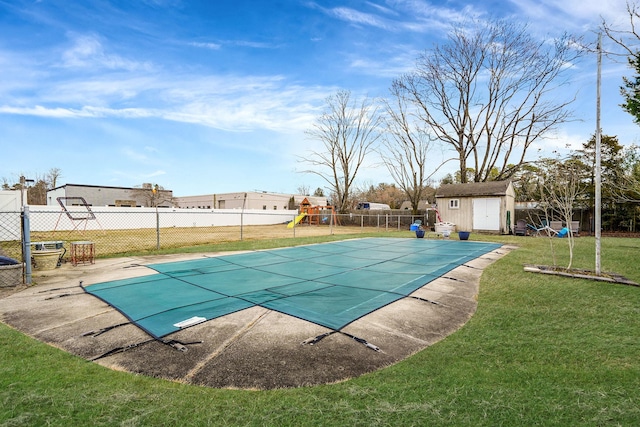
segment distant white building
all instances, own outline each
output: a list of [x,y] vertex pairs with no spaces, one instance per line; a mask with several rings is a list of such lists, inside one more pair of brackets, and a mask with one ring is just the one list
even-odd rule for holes
[[177,197],[173,198],[175,207],[189,209],[199,208],[202,209],[244,209],[282,210],[296,209],[306,197],[313,205],[322,206],[327,206],[327,199],[324,197],[320,197],[264,192],[236,192],[234,193],[227,193]]
[[[74,184],[66,184],[47,191],[47,205],[58,205],[57,198],[69,198],[71,202],[64,205],[78,205],[77,200],[73,202],[73,198],[83,198],[89,206],[142,207],[150,207],[150,201],[148,197],[144,197],[141,188],[120,187]],[[164,189],[160,191],[162,195],[159,199],[159,207],[171,207],[172,191]]]
[[[273,210],[296,210],[306,197],[314,206],[327,206],[327,198],[320,197],[263,192],[243,192],[174,197],[171,190],[159,190],[164,194],[161,198],[160,207],[171,207],[189,209],[240,209]],[[149,207],[149,202],[143,195],[140,188],[115,187],[92,185],[66,184],[47,191],[47,205],[58,205],[57,197],[68,198],[65,205],[76,205],[81,204],[73,198],[83,198],[89,206],[144,207]]]

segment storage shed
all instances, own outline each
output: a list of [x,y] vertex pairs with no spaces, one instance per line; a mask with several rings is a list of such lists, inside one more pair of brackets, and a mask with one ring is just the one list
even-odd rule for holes
[[436,205],[441,217],[442,221],[455,224],[458,231],[480,231],[484,232],[508,234],[512,232],[515,207],[515,193],[511,181],[492,181],[488,182],[480,182],[442,185],[436,192]]

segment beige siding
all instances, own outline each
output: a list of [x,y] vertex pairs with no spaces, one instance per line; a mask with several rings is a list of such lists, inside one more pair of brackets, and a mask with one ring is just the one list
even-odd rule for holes
[[[437,198],[437,208],[440,214],[440,216],[443,222],[448,222],[456,224],[456,231],[468,231],[472,230],[473,220],[473,210],[472,198],[464,197],[453,197],[449,198]],[[458,208],[451,208],[451,201],[458,200]]]

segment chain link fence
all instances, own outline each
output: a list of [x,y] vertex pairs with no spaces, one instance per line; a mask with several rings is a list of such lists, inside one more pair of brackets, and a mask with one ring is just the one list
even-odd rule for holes
[[[60,262],[71,262],[74,254],[70,251],[80,243],[91,243],[92,257],[121,256],[131,253],[152,252],[164,249],[213,244],[245,240],[293,238],[346,234],[407,231],[417,218],[424,224],[429,224],[429,216],[421,215],[413,216],[404,211],[388,212],[365,211],[349,214],[338,214],[328,211],[300,218],[297,211],[231,210],[213,210],[158,208],[100,208],[72,207],[62,210],[47,206],[29,206],[26,223],[29,227],[29,247],[33,253],[25,254],[22,236],[22,212],[0,212],[0,256],[12,258],[26,264],[28,256],[30,266],[42,250],[60,250]],[[8,283],[14,280],[17,268],[23,276],[21,264],[8,273],[0,269],[0,279],[8,275],[1,283]]]
[[[22,243],[21,212],[17,211],[0,211],[0,256],[4,260],[0,264],[0,287],[9,287],[17,285],[24,282],[23,271],[23,264]],[[9,262],[18,261],[18,264],[9,264]]]

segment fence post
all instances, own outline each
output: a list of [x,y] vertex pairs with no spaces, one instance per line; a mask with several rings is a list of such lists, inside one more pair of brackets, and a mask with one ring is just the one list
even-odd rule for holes
[[156,213],[156,250],[160,250],[160,229],[159,212],[157,204],[157,202],[155,207]]
[[30,232],[30,218],[29,207],[25,205],[22,212],[22,233],[23,251],[23,255],[25,266],[25,281],[27,285],[31,285],[32,281],[31,251]]
[[244,195],[241,213],[240,230],[240,239],[242,242],[243,238],[243,227],[244,213],[246,202],[247,197],[247,193],[244,193]]
[[333,222],[334,216],[332,211],[329,215],[330,217],[330,235],[333,235]]

